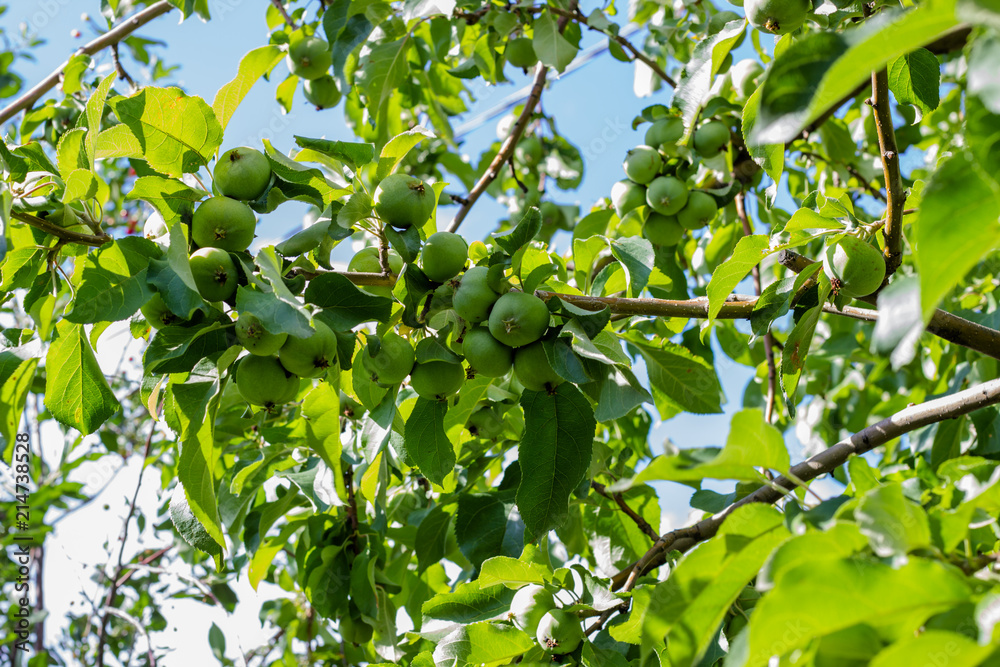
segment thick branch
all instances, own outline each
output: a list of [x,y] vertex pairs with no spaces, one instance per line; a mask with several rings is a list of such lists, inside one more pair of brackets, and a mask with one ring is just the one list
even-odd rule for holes
[[[943,339],[1000,360],[1000,331],[989,328],[940,309],[936,309],[926,327],[927,331]],[[799,254],[785,250],[779,256],[779,262],[796,273],[800,272],[813,261]],[[857,299],[870,304],[877,305],[877,293]]]
[[[866,453],[918,428],[964,415],[1000,402],[1000,379],[995,379],[963,391],[906,408],[889,417],[846,438],[807,460],[790,468],[795,480],[809,481],[832,471],[846,462],[852,456]],[[637,563],[612,577],[612,590],[631,589],[638,577],[664,562],[665,554],[670,550],[686,551],[699,542],[714,536],[727,517],[739,507],[752,503],[775,503],[796,487],[796,483],[783,476],[775,480],[773,486],[764,486],[717,514],[693,525],[666,533]]]
[[297,267],[290,270],[288,276],[294,276],[301,275],[308,279],[312,279],[325,274],[334,274],[341,275],[347,278],[356,285],[365,286],[386,286],[391,287],[395,285],[398,276],[391,273],[386,274],[349,271],[337,271],[309,270],[302,267]]
[[99,247],[113,240],[111,236],[103,232],[99,235],[86,234],[69,230],[39,217],[33,215],[11,211],[11,217],[65,241],[93,247]]
[[[172,10],[174,6],[167,0],[161,0],[128,18],[112,29],[77,50],[74,55],[92,55],[113,44],[117,44],[123,39],[150,21]],[[30,107],[46,93],[59,83],[64,69],[69,61],[67,60],[44,79],[0,112],[0,123],[4,123],[19,112]]]
[[873,110],[879,145],[879,152],[883,168],[886,192],[886,222],[884,232],[886,243],[885,256],[886,260],[887,278],[893,274],[902,262],[902,219],[906,195],[901,178],[898,151],[889,104],[889,87],[887,70],[883,68],[872,74],[872,97],[869,101]]

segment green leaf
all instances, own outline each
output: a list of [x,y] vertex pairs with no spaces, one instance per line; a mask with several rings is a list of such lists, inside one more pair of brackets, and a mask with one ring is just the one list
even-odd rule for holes
[[966,144],[982,171],[982,175],[996,182],[1000,182],[1000,146],[1000,116],[987,108],[981,99],[969,96],[966,100]]
[[665,340],[662,347],[655,346],[633,336],[626,339],[638,349],[645,361],[652,394],[661,419],[665,420],[683,411],[699,414],[722,413],[723,391],[713,366],[681,345]]
[[931,545],[931,534],[927,515],[922,507],[906,498],[900,483],[889,483],[871,490],[861,498],[855,512],[855,518],[861,530],[868,538],[872,549],[878,556],[885,557],[903,555]]
[[[254,312],[272,333],[288,333],[293,336],[308,337],[312,335],[312,329],[309,325],[310,313],[289,290],[282,279],[281,267],[282,263],[272,245],[259,250],[255,258],[255,263],[260,269],[261,274],[279,303],[263,317],[258,312]],[[273,324],[275,328],[269,328],[268,324]]]
[[915,275],[908,275],[897,278],[878,293],[877,302],[878,310],[883,313],[891,313],[891,316],[879,317],[872,333],[872,349],[881,353],[889,353],[893,370],[898,370],[914,359],[919,340],[924,328],[920,299],[919,277]]
[[905,637],[887,647],[876,655],[870,663],[870,667],[895,667],[899,665],[916,665],[938,657],[945,657],[948,667],[973,667],[990,664],[988,658],[996,649],[995,645],[980,645],[964,634],[943,630],[928,629],[915,636]]
[[788,572],[799,565],[826,560],[840,560],[854,555],[866,549],[869,543],[856,524],[844,522],[836,522],[821,531],[810,531],[804,534],[797,535],[784,543],[773,553],[758,579],[757,588],[762,591],[770,590]]
[[89,169],[89,164],[84,145],[87,134],[86,130],[82,128],[74,128],[63,134],[59,141],[57,151],[57,162],[60,174],[65,181],[73,171],[79,169]]
[[926,49],[920,48],[897,58],[889,63],[887,68],[888,72],[889,87],[899,104],[911,104],[922,109],[925,113],[937,108],[939,103],[940,65],[936,56]]
[[150,204],[160,213],[168,227],[178,220],[190,224],[197,203],[208,195],[205,191],[191,187],[175,179],[158,176],[142,176],[137,178],[132,188],[125,196],[126,201],[144,200]]
[[580,390],[570,383],[562,383],[552,393],[524,390],[520,403],[525,413],[525,428],[518,454],[522,476],[517,493],[517,504],[525,524],[533,539],[541,538],[547,531],[560,525],[567,517],[569,496],[582,480],[589,469],[593,448],[594,432],[596,425],[592,407]]
[[37,339],[20,346],[0,348],[0,433],[4,440],[3,456],[6,461],[12,461],[13,449],[31,384],[40,359],[41,345]]
[[740,238],[733,251],[732,256],[715,270],[706,291],[709,299],[708,322],[712,322],[735,287],[743,280],[753,267],[760,263],[769,254],[770,238],[766,235],[752,235]]
[[212,104],[213,111],[223,129],[227,126],[233,114],[255,83],[263,76],[269,73],[284,57],[283,51],[276,45],[267,45],[251,50],[240,61],[237,74],[232,80],[219,89]]
[[219,147],[222,140],[222,128],[210,107],[200,97],[190,97],[177,88],[146,87],[128,98],[113,98],[109,103],[116,115],[138,143],[142,154],[129,157],[143,157],[153,169],[170,176],[179,177],[183,174],[194,172],[206,165]]
[[467,665],[488,664],[492,665],[503,664],[519,656],[535,645],[535,641],[524,632],[512,626],[486,622],[481,622],[458,627],[438,643],[434,651],[434,665],[441,667],[463,667]]
[[204,302],[196,286],[190,266],[187,251],[187,241],[180,225],[176,224],[170,228],[166,260],[151,260],[148,267],[148,283],[155,287],[170,310],[185,319],[189,319],[195,311],[203,306]]
[[419,125],[394,137],[383,147],[379,157],[375,180],[380,181],[391,173],[410,150],[426,138],[434,139],[434,133]]
[[278,180],[268,194],[269,199],[280,196],[290,199],[297,199],[311,203],[324,211],[336,199],[348,193],[350,191],[334,187],[319,168],[305,166],[275,150],[268,139],[263,141],[265,153]]
[[160,329],[145,350],[143,357],[143,365],[146,372],[161,374],[189,372],[204,358],[216,358],[224,351],[236,344],[235,338],[231,339],[219,323],[213,323],[206,326],[190,327],[171,326]]
[[745,409],[733,415],[725,448],[714,458],[703,463],[693,465],[683,456],[659,456],[640,472],[633,483],[636,484],[652,480],[697,481],[703,478],[760,481],[760,474],[754,467],[787,472],[790,466],[790,458],[781,433],[773,426],[764,421],[763,413],[758,409]]
[[654,259],[654,253],[652,245],[648,240],[638,237],[627,237],[620,239],[612,239],[610,245],[613,256],[618,259],[626,274],[629,297],[637,297],[647,285]]
[[943,297],[950,292],[981,259],[1000,243],[1000,193],[971,162],[965,153],[957,153],[942,164],[924,190],[923,199],[914,222],[915,258],[920,277],[920,296],[925,322]]
[[894,636],[915,633],[928,617],[969,600],[970,591],[960,572],[942,563],[911,557],[906,564],[896,569],[886,564],[865,559],[820,560],[803,563],[787,571],[770,593],[761,598],[754,610],[750,625],[749,653],[754,659],[747,665],[766,665],[773,654],[787,655],[805,646],[813,639],[861,623],[891,630]]
[[45,406],[58,421],[79,431],[84,435],[92,433],[121,407],[110,387],[98,363],[82,325],[76,324],[63,320],[56,324],[56,337],[51,344],[46,355]]
[[221,450],[216,449],[214,435],[215,420],[222,392],[221,384],[217,378],[199,377],[192,376],[186,383],[171,383],[170,389],[173,400],[174,411],[180,430],[178,436],[180,451],[177,467],[177,478],[183,486],[192,512],[211,537],[221,547],[225,547],[216,494],[215,470],[217,458],[222,456]]
[[523,528],[517,518],[511,493],[491,493],[463,494],[458,498],[458,509],[455,515],[455,535],[460,551],[477,570],[485,560],[498,556],[514,556],[519,554],[521,549]]
[[697,117],[708,100],[713,78],[718,72],[722,62],[736,43],[743,37],[747,24],[744,19],[730,21],[718,32],[705,38],[696,45],[679,81],[673,97],[673,105],[680,109],[686,131],[682,141],[686,141],[694,131]]
[[977,96],[985,107],[995,114],[1000,114],[1000,83],[995,75],[995,63],[1000,61],[1000,36],[986,34],[981,36],[972,42],[968,57],[967,88],[968,92]]
[[790,412],[794,412],[795,394],[809,351],[816,326],[823,311],[823,306],[831,290],[830,282],[823,273],[819,273],[819,286],[818,305],[814,306],[804,313],[795,324],[786,341],[781,357],[780,380]]
[[419,397],[406,423],[404,434],[406,449],[424,476],[433,483],[441,484],[449,473],[454,471],[456,460],[455,451],[444,430],[444,421],[448,403]]
[[82,90],[81,81],[91,62],[90,55],[80,53],[72,55],[63,68],[62,74],[61,89],[64,94],[69,95],[75,95]]
[[884,11],[856,27],[840,33],[825,31],[811,33],[794,42],[775,59],[761,88],[760,113],[749,142],[755,144],[776,144],[790,141],[812,122],[817,119],[870,78],[871,73],[897,58],[929,43],[953,29],[958,23],[955,14],[955,0],[938,0],[925,3],[910,11]]
[[540,62],[547,66],[552,68],[561,73],[573,61],[579,49],[569,42],[559,31],[557,19],[549,12],[545,12],[535,20],[533,27],[533,43],[534,50]]
[[478,582],[481,587],[488,587],[498,584],[543,584],[551,579],[551,571],[538,562],[532,562],[504,556],[498,556],[485,560],[482,564]]
[[515,227],[505,234],[493,234],[494,241],[508,254],[512,256],[522,247],[530,242],[534,238],[541,228],[542,220],[538,207],[530,207]]
[[438,594],[423,604],[421,611],[424,617],[457,623],[470,624],[494,618],[508,611],[515,592],[502,585],[480,589],[478,582],[469,582],[458,585],[452,592]]
[[325,273],[311,280],[304,294],[306,302],[322,308],[326,319],[334,329],[348,330],[363,322],[388,321],[393,301],[384,297],[370,295],[360,290],[345,276],[332,273]]
[[423,572],[429,567],[439,562],[445,558],[448,533],[451,525],[451,515],[440,506],[436,506],[430,510],[417,527],[414,549],[418,563],[418,572]]
[[368,112],[377,126],[383,125],[389,98],[405,79],[409,72],[407,56],[412,41],[408,35],[400,39],[371,46],[367,52],[362,52],[355,75],[354,82],[365,100]]
[[169,512],[171,520],[181,537],[190,545],[204,552],[214,556],[221,556],[222,550],[195,515],[191,509],[183,484],[179,483],[174,487],[169,506]]
[[296,135],[294,138],[297,144],[303,148],[314,150],[333,159],[346,164],[356,171],[359,167],[370,163],[374,156],[374,146],[369,143],[358,143],[301,137]]
[[118,321],[126,319],[136,312],[153,295],[145,280],[149,260],[162,254],[161,250],[152,242],[140,237],[127,237],[87,255],[81,274],[81,281],[70,313],[66,316],[67,320],[77,323],[95,323],[103,321]]
[[341,499],[347,501],[348,495],[343,479],[341,460],[342,446],[341,439],[341,411],[339,391],[328,382],[321,382],[307,393],[302,403],[302,410],[307,438],[310,447],[324,462],[331,471],[334,484]]
[[98,139],[100,134],[101,124],[108,94],[118,76],[116,70],[104,77],[88,99],[83,117],[87,131],[85,142],[86,151],[90,168],[93,169],[97,153]]

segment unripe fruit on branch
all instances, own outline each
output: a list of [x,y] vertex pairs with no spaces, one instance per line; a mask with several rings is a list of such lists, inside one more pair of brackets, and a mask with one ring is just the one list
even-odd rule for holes
[[421,226],[431,217],[436,203],[433,189],[420,179],[404,174],[391,174],[381,181],[374,194],[374,210],[382,220],[395,227],[406,228],[414,225]]
[[290,335],[279,351],[278,358],[286,370],[295,375],[305,378],[312,378],[321,377],[326,374],[328,370],[336,367],[337,361],[337,336],[325,323],[314,319],[313,326],[315,330],[312,336],[305,338],[299,338]]
[[646,187],[626,179],[618,182],[613,185],[611,191],[611,199],[616,212],[619,218],[623,218],[627,213],[646,203]]
[[676,216],[665,216],[654,211],[650,213],[642,229],[642,235],[652,243],[664,246],[675,246],[683,237],[685,230],[678,221]]
[[229,150],[222,154],[216,163],[213,173],[215,185],[222,194],[233,199],[252,201],[257,200],[265,191],[271,179],[271,167],[265,155],[256,149],[245,147],[238,147]]
[[731,70],[731,76],[732,86],[735,92],[737,100],[741,100],[745,101],[756,90],[757,84],[757,80],[764,72],[762,65],[754,59],[743,59],[735,64]]
[[558,609],[554,609],[543,616],[539,623],[536,634],[536,639],[543,649],[554,654],[567,654],[575,650],[583,640],[584,634],[580,621],[575,615]]
[[515,351],[514,362],[514,374],[525,388],[534,391],[541,391],[550,389],[562,383],[564,379],[555,372],[547,358],[541,340],[536,342]]
[[332,55],[329,43],[322,39],[315,37],[303,37],[292,42],[289,46],[289,50],[286,59],[286,63],[291,73],[304,79],[315,79],[327,73],[332,64]]
[[378,354],[372,355],[371,346],[366,346],[362,359],[363,365],[372,375],[373,380],[378,384],[385,386],[395,385],[403,381],[410,373],[413,368],[415,360],[415,351],[408,341],[394,332],[389,331],[381,340]]
[[236,383],[238,391],[251,404],[269,408],[287,403],[295,399],[299,386],[299,378],[287,372],[275,356],[247,356],[241,362],[236,373]]
[[682,119],[675,117],[658,119],[647,129],[644,140],[646,145],[656,148],[665,153],[670,154],[676,153],[676,144],[680,140],[684,133],[684,125]]
[[677,215],[677,221],[686,229],[695,230],[706,226],[715,218],[718,212],[718,207],[713,197],[704,192],[698,191],[691,191],[686,204]]
[[285,343],[288,337],[286,333],[275,334],[268,332],[258,318],[248,313],[241,313],[236,323],[235,328],[237,339],[252,355],[263,356],[275,355]]
[[503,377],[511,370],[513,361],[513,349],[499,342],[484,325],[473,328],[465,334],[463,342],[462,351],[470,367],[475,370],[477,374],[487,377]]
[[545,302],[533,295],[522,292],[511,292],[501,296],[493,307],[489,320],[489,332],[501,343],[510,347],[517,348],[538,340],[545,332],[549,323],[549,312]]
[[526,69],[534,66],[538,61],[533,45],[532,39],[524,37],[519,37],[509,41],[504,53],[508,62],[513,66]]
[[640,184],[650,183],[656,177],[662,166],[662,159],[656,149],[650,146],[640,145],[628,151],[623,164],[623,169],[630,180]]
[[729,129],[725,124],[718,121],[710,121],[697,129],[694,134],[693,141],[694,149],[702,156],[708,158],[718,154],[730,141],[730,133]]
[[463,367],[459,364],[442,361],[429,361],[422,363],[417,363],[412,370],[410,377],[410,384],[418,396],[432,400],[443,400],[457,393],[464,383],[465,379],[465,373]]
[[465,272],[453,296],[453,307],[455,311],[462,319],[471,324],[477,324],[486,320],[492,307],[498,299],[500,295],[491,288],[488,283],[489,268],[484,266],[471,267]]
[[222,301],[227,299],[235,293],[237,286],[236,267],[227,251],[217,248],[201,248],[192,254],[189,260],[190,267],[198,290],[202,297],[209,301]]
[[198,206],[193,215],[191,227],[192,238],[197,245],[203,248],[210,247],[219,248],[234,252],[241,252],[247,249],[253,240],[256,226],[256,219],[252,210],[244,203],[225,196],[207,198]]
[[503,431],[503,420],[492,407],[484,407],[475,411],[470,417],[467,423],[468,430],[475,436],[485,439],[492,440],[500,436]]
[[456,276],[465,266],[468,256],[468,244],[461,235],[450,232],[438,232],[429,236],[421,251],[422,268],[427,277],[437,282],[444,282]]
[[515,149],[515,156],[518,161],[529,167],[536,167],[540,162],[543,156],[543,146],[540,140],[534,136],[527,136],[522,138]]
[[557,607],[553,594],[542,586],[531,584],[518,589],[512,600],[508,617],[514,625],[529,635],[534,636],[537,632],[540,621],[545,614]]
[[338,630],[343,640],[356,645],[366,644],[373,638],[373,628],[369,625],[359,616],[356,618],[349,613],[342,617],[338,626]]
[[647,203],[654,211],[667,216],[676,214],[684,207],[688,199],[688,188],[684,182],[672,176],[662,176],[652,181],[648,186],[646,195]]
[[176,316],[167,306],[159,292],[156,292],[144,305],[140,307],[140,311],[152,329],[159,329],[166,326],[179,326],[187,323],[189,321]]
[[841,241],[825,250],[823,261],[824,271],[830,279],[837,294],[853,298],[864,297],[876,291],[882,284],[885,277],[886,269],[884,258],[880,251],[868,243],[853,236],[845,236]]
[[[367,273],[383,273],[379,257],[379,249],[373,246],[368,246],[358,251],[350,261],[348,265],[348,271]],[[388,261],[390,270],[394,275],[399,275],[403,267],[403,260],[395,250],[388,249]],[[363,291],[374,295],[392,298],[392,288],[388,286],[358,286]]]
[[315,79],[307,80],[303,86],[303,92],[307,101],[312,104],[318,109],[332,108],[338,104],[342,97],[341,93],[334,78],[330,74],[325,74]]
[[795,30],[801,26],[812,9],[812,3],[808,0],[746,0],[744,5],[747,19],[754,28],[771,34],[782,35]]

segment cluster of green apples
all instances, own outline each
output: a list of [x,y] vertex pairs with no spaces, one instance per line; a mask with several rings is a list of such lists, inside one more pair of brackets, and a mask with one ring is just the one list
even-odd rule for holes
[[[628,151],[623,166],[627,179],[618,182],[612,187],[611,198],[616,212],[621,219],[633,211],[646,213],[641,234],[653,243],[662,246],[676,246],[690,232],[704,228],[714,220],[719,211],[718,201],[711,193],[691,187],[690,179],[694,176],[694,165],[681,156],[679,143],[684,135],[684,122],[676,116],[667,116],[652,123],[645,134],[645,143]],[[720,120],[707,120],[693,132],[693,148],[695,153],[705,159],[715,157],[726,149],[730,141],[730,127]]]
[[555,655],[562,655],[574,652],[584,639],[584,633],[579,617],[560,608],[553,593],[543,586],[531,584],[522,587],[516,592],[507,615],[507,619],[530,636],[548,653]]
[[324,109],[336,106],[342,98],[337,82],[329,72],[332,65],[332,50],[328,42],[314,35],[305,35],[297,34],[289,41],[286,63],[291,74],[304,79],[303,90],[305,98],[318,109]]

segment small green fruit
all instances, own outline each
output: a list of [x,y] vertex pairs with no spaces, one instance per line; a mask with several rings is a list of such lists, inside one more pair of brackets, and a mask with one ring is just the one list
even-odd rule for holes
[[642,235],[652,243],[663,246],[675,246],[683,237],[685,230],[678,221],[676,216],[665,216],[656,212],[651,212],[642,229]]
[[407,228],[414,225],[421,226],[428,221],[434,211],[436,199],[432,188],[420,179],[404,174],[392,174],[381,181],[374,194],[374,210],[382,220],[397,228]]
[[688,198],[688,189],[684,182],[672,176],[662,176],[651,182],[647,189],[647,203],[654,211],[667,216],[677,214],[685,205]]
[[462,319],[471,324],[477,324],[486,320],[492,308],[500,295],[491,288],[488,283],[489,267],[473,267],[465,272],[458,287],[454,293],[452,301],[454,310]]
[[553,609],[545,614],[540,621],[536,633],[536,639],[543,649],[554,654],[565,654],[570,653],[576,649],[582,641],[584,636],[583,630],[579,620],[575,615],[558,609]]
[[757,81],[764,72],[763,66],[755,60],[751,59],[743,59],[735,64],[731,70],[731,76],[732,86],[736,95],[737,100],[744,101],[751,96],[756,89],[757,85]]
[[271,178],[271,167],[265,155],[256,149],[245,147],[238,147],[229,150],[222,154],[216,163],[213,173],[215,185],[222,194],[233,199],[252,201],[257,200],[266,190]]
[[450,232],[438,232],[429,236],[421,252],[422,269],[427,277],[437,282],[444,282],[456,276],[465,266],[468,256],[468,244],[461,235]]
[[257,317],[248,313],[241,313],[235,327],[237,339],[251,354],[259,356],[268,356],[275,355],[285,343],[288,337],[286,333],[274,334],[267,331]]
[[640,145],[628,151],[623,164],[624,171],[630,180],[640,184],[648,184],[656,177],[662,167],[662,158],[656,149],[650,146]]
[[207,198],[198,206],[193,215],[191,229],[192,240],[201,248],[212,247],[234,252],[241,252],[247,250],[253,240],[256,226],[256,219],[252,210],[247,204],[225,196]]
[[837,293],[846,297],[859,298],[873,293],[881,286],[885,278],[886,268],[883,255],[877,248],[853,236],[845,236],[837,245],[829,246],[824,253],[823,266]]
[[470,417],[467,423],[467,428],[474,436],[489,440],[493,440],[501,435],[503,431],[503,420],[492,407],[483,407],[474,412]]
[[299,377],[306,378],[316,378],[324,375],[337,364],[337,336],[326,324],[318,320],[314,320],[313,325],[315,332],[309,338],[301,338],[289,336],[279,351],[278,358],[286,370]]
[[707,225],[714,219],[718,212],[718,207],[714,198],[706,193],[699,191],[691,191],[686,204],[677,215],[677,220],[684,228],[692,230],[699,229]]
[[329,43],[322,39],[315,37],[304,37],[294,41],[290,44],[288,53],[286,57],[286,63],[291,73],[305,79],[315,79],[327,73],[332,64],[332,55]]
[[658,119],[647,130],[645,136],[645,143],[664,152],[671,153],[675,152],[676,148],[676,143],[682,138],[684,131],[684,125],[682,119],[675,117]]
[[224,301],[235,293],[237,286],[236,266],[227,251],[217,248],[201,248],[192,254],[189,261],[195,283],[202,297],[209,301]]
[[771,34],[782,35],[795,30],[801,26],[812,9],[812,3],[808,0],[745,0],[745,11],[748,21],[754,28]]
[[391,386],[402,382],[410,373],[413,368],[415,360],[415,350],[408,341],[394,332],[388,332],[381,340],[380,348],[376,355],[372,355],[370,346],[366,346],[362,359],[364,366],[372,375],[372,379],[378,384],[385,386]]
[[465,373],[461,365],[443,361],[430,361],[423,363],[416,363],[410,375],[410,384],[418,396],[432,400],[443,400],[457,393],[464,383],[465,379]]
[[731,224],[715,230],[705,247],[704,254],[704,262],[709,272],[714,272],[717,267],[729,257],[742,234],[742,229],[739,225]]
[[343,640],[356,645],[366,644],[373,638],[373,628],[369,625],[359,616],[356,618],[348,613],[341,617],[338,629]]
[[[382,273],[378,247],[368,246],[357,252],[348,264],[348,271],[367,273]],[[403,267],[403,260],[395,250],[389,249],[388,253],[389,267],[393,274],[399,275]],[[388,286],[361,286],[360,290],[374,295],[392,298],[392,288]]]
[[517,591],[512,600],[508,617],[514,625],[531,636],[536,635],[540,621],[545,614],[557,607],[553,594],[540,585],[525,585]]
[[484,325],[472,329],[465,334],[462,351],[470,367],[475,370],[477,374],[493,378],[505,376],[512,368],[514,354],[513,349],[499,342]]
[[522,292],[511,292],[500,296],[490,313],[489,324],[490,333],[501,343],[513,348],[518,348],[538,340],[545,333],[549,323],[549,312],[545,302],[533,295]]
[[140,311],[147,322],[153,329],[159,329],[168,326],[180,326],[185,324],[189,321],[179,317],[169,310],[160,293],[156,292],[144,305],[140,307]]
[[303,92],[307,101],[312,104],[318,109],[323,109],[335,107],[338,104],[342,97],[341,93],[334,78],[330,74],[325,74],[315,79],[307,80],[303,86]]
[[629,212],[646,203],[646,188],[629,180],[622,180],[613,185],[611,191],[611,199],[618,217],[622,218]]
[[534,134],[523,138],[518,144],[515,150],[515,156],[519,162],[528,167],[536,167],[542,159],[543,155],[543,146],[540,140]]
[[514,374],[525,388],[534,391],[541,391],[551,389],[565,381],[551,366],[546,355],[541,340],[532,344],[516,350],[514,358]]
[[730,142],[730,134],[729,129],[725,124],[718,121],[710,121],[697,129],[694,134],[693,143],[694,149],[702,156],[708,158],[717,154]]
[[243,358],[236,372],[236,381],[238,392],[251,404],[271,408],[277,405],[282,405],[294,400],[299,388],[299,378],[288,373],[275,356],[249,356]]
[[513,66],[526,69],[534,66],[539,61],[533,47],[533,40],[525,37],[520,37],[509,41],[504,52],[508,62]]

